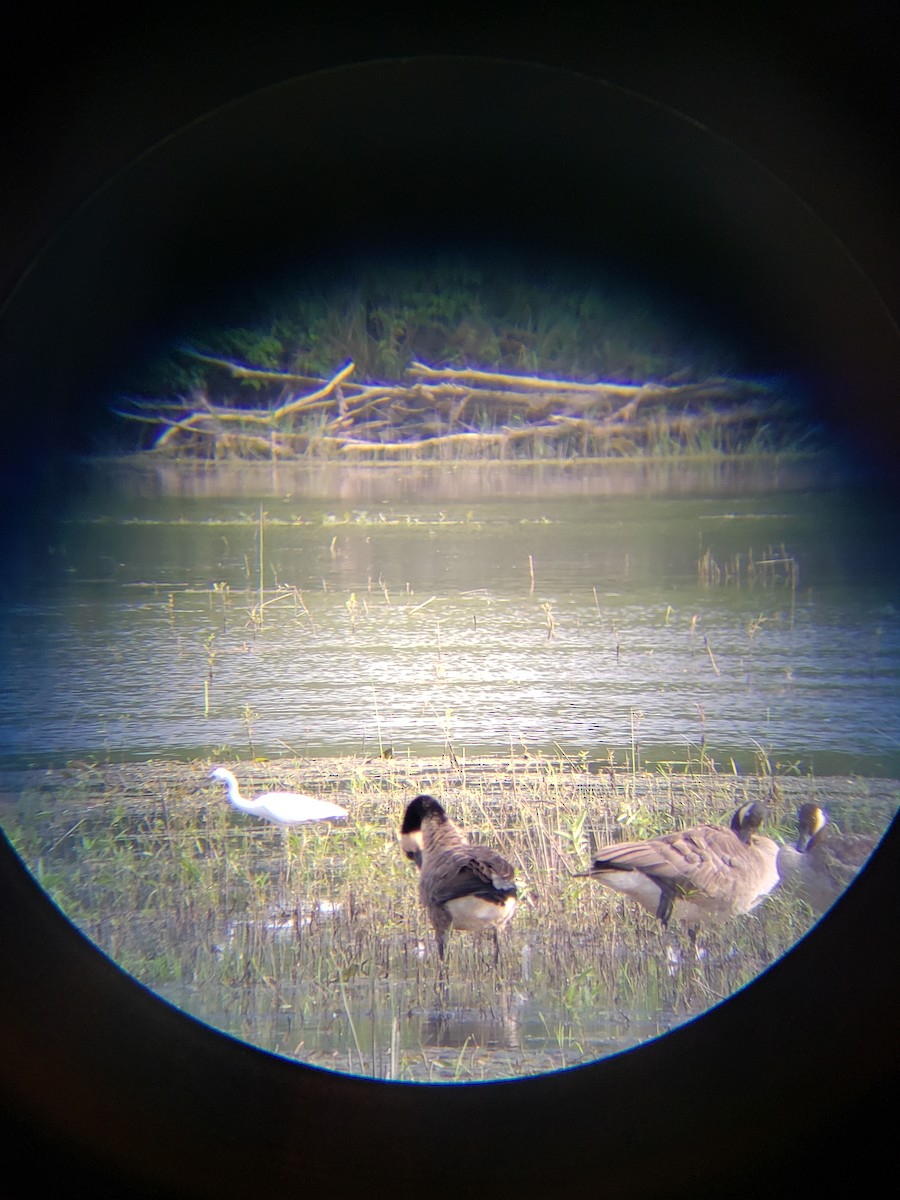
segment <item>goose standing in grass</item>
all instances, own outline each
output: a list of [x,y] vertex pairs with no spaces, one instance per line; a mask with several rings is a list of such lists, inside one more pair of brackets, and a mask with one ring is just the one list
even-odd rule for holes
[[241,811],[260,817],[284,828],[294,825],[313,821],[344,818],[349,815],[347,810],[336,804],[306,795],[281,791],[261,794],[254,799],[246,799],[241,795],[238,783],[232,772],[222,766],[211,770],[210,778],[225,783],[229,802]]
[[828,824],[827,814],[815,803],[807,802],[798,809],[798,839],[795,845],[780,847],[778,855],[778,870],[785,884],[794,889],[819,916],[825,912],[852,882],[875,848],[878,839],[869,835],[836,833]]
[[721,921],[751,911],[780,882],[777,866],[778,844],[758,832],[765,817],[765,807],[753,801],[737,809],[729,826],[706,824],[653,838],[610,845],[599,851],[586,875],[641,904],[666,926],[673,914],[695,925],[713,920]]
[[400,833],[400,844],[404,852],[420,869],[419,894],[436,934],[439,958],[443,961],[446,938],[451,929],[494,932],[495,962],[499,959],[498,931],[507,925],[515,912],[517,897],[514,867],[495,851],[487,847],[470,844],[436,799],[428,795],[418,795],[407,805]]

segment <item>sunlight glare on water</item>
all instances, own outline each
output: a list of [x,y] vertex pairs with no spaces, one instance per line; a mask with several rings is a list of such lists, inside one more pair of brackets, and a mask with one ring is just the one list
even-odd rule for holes
[[[40,884],[103,951],[166,999],[218,1029],[295,1060],[374,1078],[445,1082],[516,1077],[593,1061],[669,1031],[745,984],[802,937],[815,915],[780,890],[756,913],[705,935],[699,950],[640,910],[581,877],[593,849],[618,835],[644,836],[706,820],[721,822],[748,796],[771,802],[768,828],[783,841],[793,835],[797,804],[822,787],[833,818],[866,835],[883,830],[897,806],[900,621],[873,522],[846,492],[782,492],[756,495],[530,498],[338,507],[314,500],[99,497],[67,515],[25,594],[13,595],[3,614],[4,689],[0,690],[0,799],[4,826]],[[467,830],[515,855],[521,897],[498,971],[478,937],[453,934],[448,950],[448,988],[438,988],[433,939],[418,899],[416,869],[399,853],[395,833],[407,798],[433,788]],[[230,808],[208,772],[213,761],[233,764],[247,795],[287,787],[334,799],[351,813],[346,823],[281,833]]]
[[[259,753],[332,754],[381,751],[493,753],[515,746],[622,757],[638,742],[643,762],[684,760],[699,751],[751,767],[757,748],[817,769],[891,773],[900,763],[900,749],[890,729],[900,693],[898,616],[889,582],[874,578],[866,552],[864,519],[838,498],[786,493],[758,498],[533,501],[428,507],[404,505],[337,513],[320,504],[266,500],[264,513],[264,611],[259,621],[259,510],[240,502],[142,501],[72,517],[48,560],[45,580],[6,612],[2,756],[48,762],[72,756],[189,756],[220,748]],[[737,573],[711,583],[699,570],[704,553]]]

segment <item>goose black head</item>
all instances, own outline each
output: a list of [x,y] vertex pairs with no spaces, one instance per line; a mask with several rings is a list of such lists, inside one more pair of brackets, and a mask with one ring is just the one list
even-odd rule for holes
[[423,794],[416,797],[407,805],[400,831],[400,844],[404,854],[420,868],[422,864],[423,844],[422,827],[424,823],[430,820],[443,824],[448,819],[442,806],[431,796]]
[[440,823],[446,822],[447,818],[445,811],[439,802],[429,795],[422,794],[415,797],[407,806],[401,828],[401,834],[413,833],[421,829],[424,822],[428,820],[435,820]]
[[731,822],[731,828],[742,842],[749,844],[751,839],[759,830],[762,826],[766,816],[766,808],[762,803],[755,801],[744,805],[735,812]]
[[825,826],[827,822],[827,815],[816,803],[808,802],[800,806],[798,813],[798,839],[795,847],[801,853],[808,850],[816,836]]

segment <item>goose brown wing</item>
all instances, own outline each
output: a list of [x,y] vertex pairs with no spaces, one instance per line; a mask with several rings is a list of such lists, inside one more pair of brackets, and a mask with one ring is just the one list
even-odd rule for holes
[[514,881],[515,869],[501,855],[486,847],[465,844],[445,850],[435,862],[426,864],[423,874],[423,887],[427,886],[434,903],[439,904],[467,895],[480,895],[487,899],[503,900],[517,893]]
[[698,891],[707,893],[717,880],[720,889],[722,868],[731,865],[741,856],[743,848],[739,840],[731,830],[721,826],[707,825],[670,834],[644,842],[627,842],[605,848],[595,858],[592,870],[596,873],[618,869],[639,871],[683,895]]
[[[812,873],[812,890],[819,907],[826,906],[851,884],[875,847],[875,839],[862,835],[848,835],[820,838],[818,834],[807,853]],[[827,834],[827,827],[822,832]]]
[[[877,845],[877,839],[863,834],[843,834],[829,837],[827,827],[823,832],[822,844],[825,852],[840,868],[857,872],[865,863]],[[819,844],[818,834],[813,845]]]

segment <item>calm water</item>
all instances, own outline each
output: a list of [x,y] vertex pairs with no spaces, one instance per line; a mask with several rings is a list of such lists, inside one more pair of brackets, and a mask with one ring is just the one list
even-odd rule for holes
[[[220,483],[169,496],[111,487],[72,503],[15,587],[8,580],[2,615],[3,686],[0,690],[0,793],[32,870],[88,935],[166,999],[219,1029],[273,1051],[346,1072],[437,1081],[515,1076],[601,1057],[671,1029],[723,993],[735,954],[758,953],[759,970],[771,960],[765,924],[741,923],[750,952],[724,938],[705,970],[720,970],[726,982],[687,1005],[680,990],[700,970],[674,944],[625,951],[607,925],[573,925],[589,947],[561,991],[535,988],[528,963],[556,955],[553,933],[525,936],[518,922],[514,984],[490,988],[488,1006],[467,989],[465,968],[434,1004],[426,942],[415,935],[356,949],[353,889],[337,903],[294,894],[285,884],[273,830],[205,803],[207,769],[195,760],[270,758],[358,755],[413,778],[422,762],[515,756],[528,750],[589,763],[587,813],[612,797],[602,765],[701,770],[777,773],[801,796],[807,774],[878,779],[880,830],[892,810],[900,767],[900,614],[887,515],[844,490],[647,494],[514,495],[508,476],[496,493],[471,499],[423,498],[222,497]],[[182,918],[181,892],[164,900],[159,853],[174,860],[177,822],[186,804],[200,804],[199,834],[187,837],[185,879],[199,879],[184,912],[203,912],[206,871],[222,893],[205,922]],[[600,933],[622,957],[620,979],[648,978],[628,1001],[598,981]],[[298,968],[311,904],[324,946],[340,934],[341,954]],[[117,763],[164,771],[155,784],[116,783]],[[400,875],[395,910],[415,913],[414,878]],[[348,871],[356,838],[352,825],[331,835]],[[393,808],[373,835],[394,863]],[[30,780],[30,800],[15,801],[20,780]],[[259,894],[247,906],[240,890],[252,881]],[[394,965],[377,970],[371,947]]]
[[9,597],[2,615],[3,688],[0,692],[0,766],[63,764],[66,760],[374,752],[484,754],[525,747],[639,764],[698,762],[702,751],[723,768],[751,769],[764,760],[816,774],[899,775],[900,625],[895,575],[881,544],[885,518],[845,492],[784,492],[749,496],[496,499],[441,504],[390,501],[361,508],[321,500],[98,497],[72,505],[22,591]]

